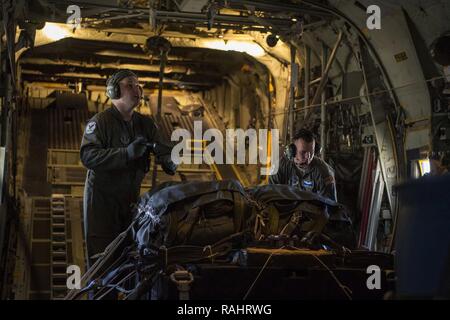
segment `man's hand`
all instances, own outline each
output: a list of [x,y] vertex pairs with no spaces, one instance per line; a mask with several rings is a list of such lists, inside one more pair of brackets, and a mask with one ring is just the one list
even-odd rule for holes
[[177,169],[177,165],[169,158],[171,157],[165,157],[161,163],[161,166],[164,172],[169,175],[173,175],[175,174]]
[[132,143],[128,145],[127,149],[127,157],[129,161],[137,159],[143,156],[145,153],[147,149],[146,140],[143,136],[138,136]]

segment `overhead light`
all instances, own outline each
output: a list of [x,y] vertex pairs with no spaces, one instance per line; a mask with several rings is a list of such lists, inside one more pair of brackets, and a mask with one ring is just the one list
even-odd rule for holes
[[279,37],[273,34],[269,34],[266,39],[266,42],[269,47],[275,47],[277,45]]
[[54,41],[56,41],[60,40],[69,36],[69,32],[58,24],[54,23],[49,23],[47,22],[44,27],[41,31],[43,32],[46,37]]
[[205,45],[207,48],[226,51],[231,51],[244,52],[254,57],[262,57],[265,53],[263,48],[256,43],[252,42],[241,41],[231,40],[225,42],[224,40],[206,40]]
[[419,160],[420,171],[422,176],[426,174],[429,174],[431,170],[430,166],[430,162],[429,159],[423,159]]
[[296,18],[292,18],[291,21],[296,22],[297,22],[297,19]]

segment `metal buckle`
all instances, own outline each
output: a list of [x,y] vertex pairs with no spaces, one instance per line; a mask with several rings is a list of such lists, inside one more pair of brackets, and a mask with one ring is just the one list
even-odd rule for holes
[[189,297],[190,285],[194,280],[193,274],[188,271],[184,270],[177,270],[170,275],[170,279],[177,285],[177,288],[179,292],[179,299],[182,300],[189,300]]

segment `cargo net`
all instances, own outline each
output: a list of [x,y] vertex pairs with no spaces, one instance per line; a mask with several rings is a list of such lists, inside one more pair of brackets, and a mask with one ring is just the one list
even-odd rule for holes
[[[84,275],[81,280],[81,289],[74,289],[69,292],[66,299],[79,299],[88,294],[90,299],[122,299],[131,300],[150,298],[149,294],[160,274],[168,274],[174,282],[187,286],[192,280],[192,274],[186,270],[191,265],[198,263],[241,265],[245,266],[245,248],[251,246],[289,248],[294,250],[304,248],[346,252],[351,245],[351,224],[340,205],[328,199],[284,185],[270,185],[244,189],[240,183],[234,180],[224,181],[204,182],[166,183],[143,195],[133,209],[134,219],[130,226],[111,243]],[[336,225],[346,226],[343,231],[336,229]]]

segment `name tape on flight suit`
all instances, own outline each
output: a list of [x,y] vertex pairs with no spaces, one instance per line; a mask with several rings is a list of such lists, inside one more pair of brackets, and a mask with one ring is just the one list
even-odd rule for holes
[[314,182],[310,180],[303,180],[302,184],[304,188],[311,190],[312,190],[314,186]]

